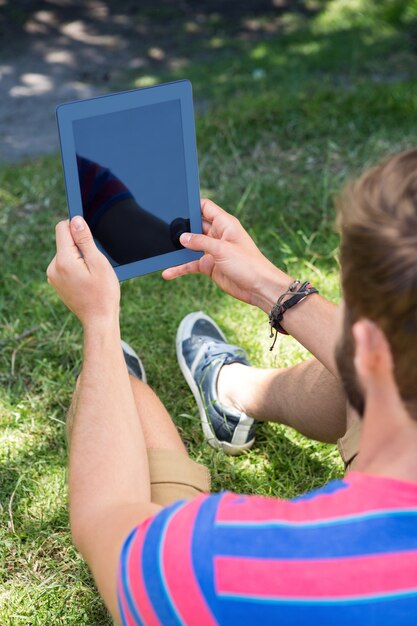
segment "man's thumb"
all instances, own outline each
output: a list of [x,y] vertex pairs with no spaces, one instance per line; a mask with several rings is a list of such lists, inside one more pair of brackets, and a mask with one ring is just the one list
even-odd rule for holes
[[205,252],[214,256],[218,254],[220,245],[220,241],[211,237],[201,234],[183,233],[180,238],[180,243],[185,247],[192,250]]
[[80,216],[75,216],[70,223],[71,232],[74,242],[82,253],[83,257],[87,260],[97,253],[97,248],[87,222]]

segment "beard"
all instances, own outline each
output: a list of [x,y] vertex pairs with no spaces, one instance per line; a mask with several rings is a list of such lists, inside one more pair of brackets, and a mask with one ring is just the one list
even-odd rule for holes
[[355,344],[352,329],[352,320],[346,307],[345,306],[342,335],[336,346],[335,357],[342,384],[349,403],[356,411],[363,418],[365,407],[365,395],[359,382],[354,364]]

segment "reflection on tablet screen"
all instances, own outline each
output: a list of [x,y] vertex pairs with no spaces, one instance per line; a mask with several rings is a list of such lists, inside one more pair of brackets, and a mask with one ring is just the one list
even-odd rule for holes
[[181,233],[190,230],[180,99],[73,121],[73,126],[79,181],[84,215],[101,250],[106,254],[113,266],[125,264],[174,251],[182,247],[178,240]]

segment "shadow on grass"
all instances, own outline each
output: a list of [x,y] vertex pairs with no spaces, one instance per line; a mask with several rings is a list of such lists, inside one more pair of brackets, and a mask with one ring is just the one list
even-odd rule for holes
[[[83,51],[94,50],[95,55],[108,56],[110,42],[103,37],[124,31],[125,36],[140,35],[139,45],[150,63],[156,62],[161,66],[169,66],[170,56],[177,49],[197,46],[201,52],[222,46],[221,36],[234,36],[252,40],[278,31],[285,15],[313,16],[325,9],[328,2],[324,1],[312,8],[311,3],[300,0],[241,0],[238,4],[232,0],[184,0],[180,3],[173,0],[161,0],[157,3],[146,0],[140,4],[133,0],[105,0],[98,5],[74,0],[67,2],[58,2],[43,0],[22,0],[18,4],[10,0],[3,0],[0,9],[0,30],[2,41],[14,45],[30,46],[32,41],[42,43],[59,34],[62,50],[70,39],[78,39],[81,44],[79,61],[84,60]],[[158,49],[148,49],[157,41],[161,42]],[[71,24],[79,24],[79,30],[66,28]],[[217,40],[212,42],[215,35]]]
[[[355,72],[368,55],[373,59],[378,51],[378,37],[369,38],[369,26],[376,21],[380,27],[382,41],[386,34],[386,27],[390,25],[392,31],[402,31],[411,38],[413,22],[407,23],[399,13],[395,16],[370,3],[363,3],[358,12],[325,0],[314,2],[299,0],[243,0],[237,3],[232,0],[206,0],[190,1],[161,0],[156,4],[148,0],[139,4],[133,0],[106,0],[98,5],[73,0],[65,3],[42,0],[26,0],[18,3],[4,0],[0,9],[0,34],[4,43],[3,56],[9,48],[11,56],[20,48],[33,47],[35,54],[40,53],[53,69],[68,63],[79,69],[79,78],[85,80],[89,65],[103,66],[101,77],[104,82],[111,80],[105,64],[112,66],[111,56],[126,44],[126,40],[134,40],[136,52],[131,64],[140,72],[160,73],[186,69],[192,73],[199,89],[198,77],[192,66],[209,61],[239,52],[239,58],[234,59],[234,67],[253,61],[269,71],[276,65],[284,65],[289,72],[295,67],[312,64],[316,69]],[[327,14],[329,4],[333,4],[328,21],[331,32],[318,36],[313,27],[319,17]],[[217,76],[219,82],[224,81],[224,73]],[[71,50],[71,56],[65,58],[65,50]],[[71,48],[74,41],[78,43],[78,49]],[[64,55],[53,55],[54,50]]]
[[300,436],[298,441],[292,441],[283,427],[262,424],[258,426],[256,443],[251,451],[239,457],[228,457],[217,452],[210,452],[203,449],[206,464],[211,471],[213,491],[236,491],[249,494],[286,498],[298,496],[315,487],[319,487],[334,478],[343,476],[343,467],[333,446],[309,442]]

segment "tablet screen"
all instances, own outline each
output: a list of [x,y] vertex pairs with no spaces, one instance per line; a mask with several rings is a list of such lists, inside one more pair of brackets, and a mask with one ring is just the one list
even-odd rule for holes
[[190,229],[183,133],[180,98],[154,104],[137,107],[76,120],[72,123],[83,212],[99,247],[115,267],[181,249],[179,238],[181,233]]

